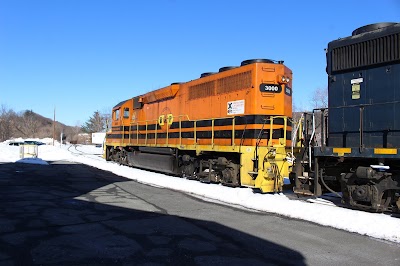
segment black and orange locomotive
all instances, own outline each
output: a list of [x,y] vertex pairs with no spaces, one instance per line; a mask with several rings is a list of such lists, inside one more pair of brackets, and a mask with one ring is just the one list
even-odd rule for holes
[[158,90],[123,101],[113,108],[112,118],[112,130],[106,136],[105,155],[107,160],[113,160],[127,165],[174,174],[193,179],[198,179],[204,182],[219,182],[231,186],[246,186],[260,189],[264,192],[275,192],[282,191],[283,179],[291,170],[293,159],[291,151],[291,132],[292,96],[291,86],[292,72],[283,63],[266,59],[244,60],[239,67],[221,67],[217,73],[204,73],[197,79],[183,83],[174,83]]

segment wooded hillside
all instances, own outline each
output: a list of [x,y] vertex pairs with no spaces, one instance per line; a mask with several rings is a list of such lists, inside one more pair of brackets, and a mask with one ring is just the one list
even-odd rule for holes
[[27,110],[17,113],[14,110],[8,109],[3,106],[0,109],[0,141],[16,138],[53,138],[53,128],[54,128],[55,139],[60,139],[61,131],[65,137],[65,141],[78,141],[78,134],[81,133],[81,127],[77,126],[68,126],[56,121],[53,127],[53,120],[42,116],[36,113],[31,110]]

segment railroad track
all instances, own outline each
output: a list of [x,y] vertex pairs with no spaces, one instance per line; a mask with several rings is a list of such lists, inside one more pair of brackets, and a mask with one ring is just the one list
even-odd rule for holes
[[81,150],[81,149],[78,148],[83,146],[80,145],[78,144],[71,144],[67,149],[69,152],[75,155],[82,156],[87,156],[91,158],[102,158],[103,156],[103,154],[101,153],[89,153]]

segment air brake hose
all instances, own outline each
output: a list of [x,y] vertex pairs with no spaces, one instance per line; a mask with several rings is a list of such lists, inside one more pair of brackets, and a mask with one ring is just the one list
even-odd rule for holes
[[341,195],[337,192],[333,190],[328,186],[327,185],[324,180],[322,174],[320,176],[321,181],[327,190],[336,195],[340,198],[342,198],[342,195]]

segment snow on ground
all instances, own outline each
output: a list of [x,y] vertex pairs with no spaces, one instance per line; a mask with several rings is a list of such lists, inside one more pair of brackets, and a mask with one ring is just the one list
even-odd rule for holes
[[[313,222],[324,226],[328,226],[384,240],[400,243],[400,219],[386,214],[379,214],[353,210],[330,205],[317,204],[298,200],[292,200],[282,194],[263,194],[255,193],[249,188],[231,188],[216,184],[205,184],[198,182],[132,168],[105,161],[101,156],[103,150],[90,145],[84,146],[80,145],[76,147],[69,145],[60,145],[57,141],[55,145],[42,145],[38,147],[38,158],[20,161],[19,146],[8,146],[9,140],[0,144],[0,162],[21,162],[38,163],[63,160],[89,165],[149,185],[177,190],[212,201],[268,213],[273,213],[292,218]],[[52,140],[40,140],[48,144],[52,144]]]

